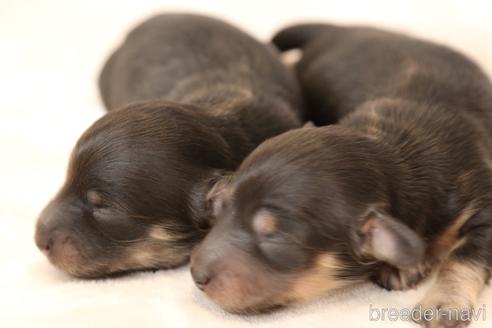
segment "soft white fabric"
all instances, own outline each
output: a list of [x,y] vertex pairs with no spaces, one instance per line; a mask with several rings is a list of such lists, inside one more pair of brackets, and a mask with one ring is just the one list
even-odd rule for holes
[[[457,47],[477,60],[488,72],[492,74],[492,3],[485,1],[353,1],[243,1],[156,1],[148,0],[126,1],[82,1],[2,0],[0,7],[0,234],[0,327],[158,327],[209,326],[248,327],[413,327],[408,322],[369,321],[369,307],[409,308],[423,295],[425,288],[407,292],[387,292],[371,285],[358,286],[309,305],[261,316],[245,317],[227,315],[208,302],[194,287],[186,267],[177,270],[138,274],[120,279],[97,281],[81,281],[70,278],[52,268],[35,247],[32,236],[36,216],[62,183],[70,150],[81,133],[103,113],[96,86],[96,76],[105,58],[133,24],[151,14],[171,10],[191,10],[226,18],[265,40],[277,29],[290,22],[311,19],[339,22],[366,23],[405,31]],[[492,293],[489,287],[480,301],[492,309]],[[490,323],[479,321],[473,327],[489,327]]]

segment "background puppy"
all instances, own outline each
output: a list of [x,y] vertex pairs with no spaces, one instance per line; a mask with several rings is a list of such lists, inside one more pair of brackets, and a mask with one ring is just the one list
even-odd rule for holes
[[490,82],[474,63],[450,49],[401,35],[365,28],[347,28],[324,25],[294,26],[280,32],[273,40],[282,49],[303,46],[303,56],[297,66],[298,75],[318,122],[329,122],[346,113],[353,111],[334,126],[294,130],[266,141],[248,156],[223,192],[216,225],[193,253],[191,272],[198,286],[214,301],[229,311],[253,311],[313,298],[327,291],[369,278],[388,289],[405,289],[413,287],[433,269],[438,269],[437,281],[422,301],[421,307],[439,309],[443,314],[423,323],[433,327],[456,327],[467,323],[471,311],[490,274],[492,255],[492,88]]
[[119,49],[110,57],[100,77],[101,93],[108,110],[132,103],[109,113],[93,124],[79,139],[72,154],[65,183],[57,195],[46,207],[38,219],[35,242],[54,265],[67,273],[80,277],[97,277],[131,270],[172,267],[187,261],[192,247],[204,235],[210,220],[208,193],[220,178],[236,168],[243,158],[259,143],[267,138],[301,125],[302,115],[300,91],[293,77],[280,61],[276,53],[236,28],[215,19],[192,15],[167,14],[152,18],[133,30]]

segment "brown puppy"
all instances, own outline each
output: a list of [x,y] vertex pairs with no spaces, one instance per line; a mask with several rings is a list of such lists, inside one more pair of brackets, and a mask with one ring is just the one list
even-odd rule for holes
[[227,310],[236,312],[253,311],[310,299],[335,288],[370,279],[389,289],[405,289],[413,287],[432,270],[438,270],[437,282],[422,301],[422,306],[436,310],[426,323],[429,327],[456,327],[467,323],[469,314],[489,277],[492,258],[492,84],[476,65],[458,53],[447,48],[405,36],[367,28],[345,28],[326,25],[309,25],[290,28],[279,33],[273,40],[282,50],[300,46],[304,53],[297,67],[298,75],[319,122],[330,121],[345,113],[353,111],[334,126],[300,129],[288,132],[264,142],[247,157],[222,193],[215,226],[205,239],[193,252],[191,272],[198,286],[214,301]]
[[121,109],[112,111],[93,124],[81,137],[72,153],[66,180],[58,194],[45,208],[37,222],[36,243],[54,265],[66,272],[77,277],[99,277],[114,273],[143,269],[173,267],[187,261],[193,246],[202,238],[209,226],[211,200],[206,200],[210,190],[223,176],[227,176],[257,144],[265,139],[301,125],[302,116],[300,91],[293,77],[274,51],[243,32],[223,22],[210,18],[192,15],[167,14],[154,17],[134,29],[104,67],[100,81],[102,95],[108,110],[130,103]]

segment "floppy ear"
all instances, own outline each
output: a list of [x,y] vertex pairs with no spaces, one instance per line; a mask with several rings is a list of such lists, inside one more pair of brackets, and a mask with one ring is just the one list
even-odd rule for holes
[[354,233],[352,235],[354,251],[360,257],[373,260],[385,262],[399,268],[409,268],[418,264],[422,261],[425,249],[425,241],[407,226],[388,214],[384,211],[375,207],[371,207],[361,219],[357,222]]
[[206,196],[206,200],[208,209],[214,221],[219,212],[222,210],[226,188],[229,184],[233,175],[230,173],[215,178],[213,184],[209,190]]

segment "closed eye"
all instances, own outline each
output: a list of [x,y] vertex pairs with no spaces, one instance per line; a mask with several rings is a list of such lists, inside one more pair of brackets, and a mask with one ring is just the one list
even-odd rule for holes
[[295,243],[292,243],[290,239],[285,239],[281,233],[279,233],[274,236],[260,240],[258,244],[258,248],[261,254],[270,265],[278,270],[287,271],[295,270],[303,267],[307,260],[307,255],[304,248]]
[[109,208],[105,208],[102,207],[98,208],[94,208],[93,213],[93,217],[97,220],[101,221],[105,221],[112,220],[113,218],[112,212]]

